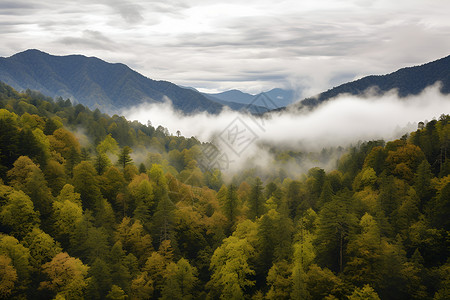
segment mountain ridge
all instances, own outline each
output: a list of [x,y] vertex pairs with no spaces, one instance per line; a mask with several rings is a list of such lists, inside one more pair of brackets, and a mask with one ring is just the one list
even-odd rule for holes
[[321,93],[314,97],[309,97],[297,102],[293,103],[292,106],[297,107],[306,106],[313,107],[338,96],[342,94],[361,95],[365,93],[369,89],[373,88],[376,93],[381,94],[394,89],[398,89],[398,95],[403,98],[412,95],[416,95],[423,91],[426,87],[436,84],[436,82],[441,82],[441,92],[444,94],[450,94],[450,55],[445,57],[426,63],[420,65],[402,68],[390,73],[382,75],[369,75],[357,80],[345,83]]
[[147,102],[154,103],[163,102],[167,96],[172,102],[174,107],[186,113],[192,113],[198,111],[205,111],[216,114],[222,110],[223,105],[212,101],[197,92],[182,88],[168,81],[157,81],[144,76],[121,63],[109,63],[96,57],[89,57],[78,54],[63,56],[55,56],[36,49],[30,49],[5,58],[0,58],[0,80],[12,86],[18,90],[32,89],[56,97],[70,98],[75,101],[86,105],[91,108],[99,108],[105,110],[117,110]]

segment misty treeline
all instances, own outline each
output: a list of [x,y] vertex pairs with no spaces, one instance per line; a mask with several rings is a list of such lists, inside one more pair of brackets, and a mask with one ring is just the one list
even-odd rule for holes
[[[450,299],[450,264],[448,260],[450,245],[450,116],[446,115],[427,123],[425,128],[391,142],[369,141],[350,148],[339,160],[335,170],[327,172],[317,167],[293,177],[278,169],[270,176],[249,168],[225,182],[220,170],[204,171],[197,166],[202,154],[200,142],[193,138],[172,136],[163,128],[131,122],[119,116],[109,116],[62,99],[53,100],[34,92],[18,93],[8,86],[0,84],[0,298],[23,299],[356,299]],[[276,155],[287,165],[298,159],[299,153],[282,151]],[[138,163],[136,153],[143,159]]]

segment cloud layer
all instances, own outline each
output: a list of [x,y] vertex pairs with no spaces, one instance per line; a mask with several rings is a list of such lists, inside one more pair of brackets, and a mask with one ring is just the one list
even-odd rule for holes
[[122,113],[130,120],[137,120],[145,124],[149,119],[155,127],[161,125],[167,128],[174,135],[179,129],[182,135],[189,137],[194,136],[203,141],[214,141],[219,147],[220,151],[226,153],[230,159],[234,161],[234,168],[238,168],[247,160],[263,155],[256,163],[265,161],[271,163],[267,158],[267,153],[260,150],[265,146],[285,147],[298,151],[319,151],[324,148],[354,145],[361,141],[383,139],[387,141],[398,138],[417,129],[417,122],[430,120],[450,111],[450,96],[440,94],[438,86],[426,88],[422,94],[405,98],[399,98],[394,90],[381,96],[370,96],[360,97],[344,95],[323,104],[313,111],[274,113],[262,119],[237,112],[225,111],[218,115],[212,115],[205,113],[187,116],[174,111],[170,103],[160,104],[149,104],[133,108]]
[[258,0],[240,1],[180,0],[164,2],[160,1],[127,0],[121,1],[66,1],[46,0],[38,2],[26,0],[0,2],[0,56],[8,56],[28,48],[34,48],[60,55],[76,53],[99,57],[112,62],[124,62],[150,78],[169,80],[178,84],[213,91],[235,88],[250,92],[257,92],[279,86],[298,88],[304,92],[301,96],[309,96],[342,82],[366,75],[388,73],[401,67],[424,63],[448,55],[450,47],[450,41],[447,36],[450,31],[450,20],[447,13],[450,9],[450,2],[445,0],[391,0],[300,1],[290,0],[280,1]]

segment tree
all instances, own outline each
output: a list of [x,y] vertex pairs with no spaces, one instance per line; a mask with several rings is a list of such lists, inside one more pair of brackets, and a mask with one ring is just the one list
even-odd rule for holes
[[211,260],[210,268],[213,273],[211,279],[210,284],[214,290],[220,297],[222,299],[242,299],[246,288],[254,285],[254,282],[249,277],[255,274],[254,270],[250,266],[248,262],[249,258],[253,255],[254,250],[246,238],[240,239],[235,236],[230,236],[224,240],[222,245],[215,250]]
[[414,187],[421,201],[421,208],[432,198],[431,180],[433,176],[431,172],[431,166],[425,158],[420,164],[417,171],[415,178]]
[[112,282],[111,271],[108,265],[104,260],[100,258],[96,258],[90,268],[88,272],[89,280],[86,290],[86,296],[90,299],[104,299],[107,295],[111,288]]
[[139,168],[138,169],[140,174],[145,173],[143,174],[147,173],[147,171],[146,167],[144,163],[140,163],[139,166]]
[[83,161],[74,168],[73,173],[73,183],[76,192],[80,193],[83,206],[83,208],[93,210],[100,200],[101,195],[95,170],[91,163]]
[[330,299],[344,299],[345,290],[344,283],[340,277],[336,276],[333,272],[326,268],[323,269],[313,263],[309,268],[309,269],[306,275],[307,281],[307,290],[310,295],[312,299],[325,299],[331,295]]
[[162,299],[193,299],[192,293],[194,285],[197,280],[196,276],[197,272],[196,268],[191,266],[187,260],[182,258],[176,263],[172,262],[168,265],[166,269],[165,282],[164,286],[162,290]]
[[168,191],[167,180],[165,176],[161,165],[157,164],[153,164],[148,174],[150,180],[153,186],[153,194],[154,192],[155,201],[159,202],[165,195]]
[[102,175],[111,164],[111,162],[107,155],[104,153],[98,153],[95,159],[95,161],[94,165],[98,175]]
[[143,227],[139,220],[132,222],[130,218],[124,217],[122,221],[118,226],[115,235],[116,241],[120,241],[122,246],[127,252],[132,253],[142,262],[146,260],[150,255],[153,249],[151,236],[145,232]]
[[34,207],[33,203],[27,195],[21,191],[14,191],[7,196],[7,201],[5,205],[1,207],[0,214],[0,220],[3,225],[8,227],[12,234],[18,237],[23,237],[35,227],[39,225],[40,221],[38,213],[34,211]]
[[61,202],[63,202],[67,200],[73,203],[78,204],[81,206],[82,203],[80,197],[81,196],[79,193],[75,192],[74,186],[73,186],[70,184],[65,184],[61,190],[58,196],[57,195],[56,201]]
[[382,249],[381,248],[381,238],[380,231],[376,222],[370,214],[366,213],[361,219],[359,224],[361,228],[361,233],[357,234],[348,244],[348,252],[350,257],[345,270],[348,275],[350,280],[356,285],[360,285],[366,283],[372,283],[377,281],[379,275],[377,271],[377,265],[379,261]]
[[16,238],[6,235],[0,234],[0,255],[6,256],[10,258],[13,266],[17,273],[17,281],[19,284],[19,288],[23,288],[25,290],[29,283],[29,278],[31,269],[30,266],[30,253],[29,249],[20,244]]
[[380,300],[379,296],[378,295],[370,285],[366,284],[361,288],[356,288],[353,292],[349,297],[348,299],[351,300]]
[[103,175],[99,177],[100,185],[100,189],[104,197],[111,203],[115,203],[116,197],[118,193],[124,189],[126,182],[124,177],[122,173],[116,167],[112,166],[106,170]]
[[133,199],[135,208],[133,212],[133,216],[144,224],[148,225],[151,217],[154,213],[156,208],[152,184],[149,181],[147,175],[143,179],[139,176],[132,180],[132,182],[128,185],[128,189]]
[[67,180],[65,172],[63,165],[58,162],[52,159],[48,161],[48,162],[45,169],[44,174],[50,188],[51,188],[53,196],[56,196],[60,191],[65,184]]
[[149,296],[153,294],[154,291],[153,286],[153,282],[149,277],[147,272],[142,272],[141,274],[137,275],[137,277],[131,281],[131,297],[134,299],[144,299],[149,298]]
[[0,177],[4,179],[6,174],[6,171],[11,168],[18,156],[18,150],[17,139],[18,135],[17,120],[18,116],[14,113],[12,113],[7,110],[2,108],[0,111]]
[[355,225],[356,221],[351,209],[351,196],[347,193],[344,192],[335,196],[331,202],[325,204],[320,211],[318,217],[318,223],[317,234],[315,242],[317,246],[318,258],[324,265],[329,267],[333,270],[341,272],[343,271],[344,263],[344,255],[350,234]]
[[[73,201],[68,197],[58,197],[62,200],[53,202],[53,214],[54,224],[53,226],[56,237],[62,242],[65,247],[68,243],[68,240],[70,235],[75,229],[78,223],[82,221],[83,211],[80,203]],[[74,196],[78,193],[73,193]],[[70,189],[71,185],[67,188]]]
[[433,225],[437,228],[441,228],[447,230],[445,231],[450,231],[450,220],[448,217],[450,213],[450,181],[439,191],[435,199],[429,207],[428,209],[430,216],[430,220]]
[[108,257],[110,258],[108,262],[109,264],[112,281],[112,283],[121,287],[126,291],[130,291],[132,283],[131,281],[133,277],[137,272],[138,268],[138,264],[137,259],[132,253],[126,255],[122,248],[122,245],[120,241],[117,241],[113,246]]
[[70,299],[83,299],[84,291],[87,286],[87,282],[86,277],[88,273],[89,267],[85,265],[79,259],[69,256],[66,252],[61,252],[54,257],[51,261],[42,266],[44,274],[45,272],[50,280],[41,282],[41,288],[50,290],[57,294]]
[[147,273],[150,281],[153,283],[153,298],[159,298],[161,292],[164,285],[164,278],[166,274],[166,270],[168,265],[173,261],[173,252],[170,244],[170,240],[164,240],[161,244],[157,252],[153,252],[146,262],[144,268],[143,266],[143,271]]
[[62,251],[60,245],[49,235],[38,228],[35,228],[25,236],[23,240],[23,245],[29,249],[30,255],[30,263],[33,268],[35,272],[40,271],[40,267],[45,263],[49,262],[54,256]]
[[266,277],[269,270],[272,266],[275,255],[275,249],[278,243],[278,233],[277,222],[280,217],[278,213],[274,210],[270,210],[267,214],[263,215],[259,221],[258,231],[257,235],[258,239],[257,248],[258,249],[257,272],[258,275]]
[[117,155],[119,152],[119,147],[117,141],[110,135],[112,134],[108,134],[104,139],[104,140],[99,143],[96,148],[97,152],[97,153],[102,154],[109,155],[107,154],[113,155]]
[[291,278],[292,282],[292,286],[291,299],[307,299],[311,297],[307,289],[307,279],[306,272],[315,257],[315,254],[313,244],[313,236],[308,231],[301,227],[298,237],[298,242],[294,244],[294,253],[292,274]]
[[153,222],[152,226],[153,230],[153,236],[158,237],[159,243],[160,243],[166,240],[173,240],[172,233],[173,235],[174,214],[175,206],[169,198],[166,191],[166,193],[163,197],[159,202],[157,206],[156,211],[153,218]]
[[123,169],[128,165],[132,163],[132,157],[131,159],[130,154],[132,151],[131,147],[125,146],[122,150],[118,156],[118,165],[122,167]]
[[267,280],[268,285],[270,288],[266,296],[266,298],[271,300],[286,299],[286,300],[290,299],[291,287],[292,282],[291,277],[292,272],[290,266],[285,260],[281,260],[281,261],[274,263],[268,273]]
[[257,177],[254,184],[252,185],[249,200],[249,206],[250,210],[249,212],[249,216],[251,220],[254,220],[259,217],[264,213],[264,206],[263,189],[262,182],[259,177]]
[[238,207],[239,204],[238,199],[236,188],[233,184],[230,184],[228,188],[227,190],[226,188],[226,195],[224,201],[223,200],[221,204],[223,212],[223,213],[228,220],[228,230],[230,233],[236,221],[239,212]]
[[26,156],[21,156],[16,161],[13,168],[7,172],[10,180],[10,184],[17,189],[21,190],[27,194],[33,202],[34,206],[40,213],[45,225],[48,225],[49,218],[51,214],[52,195],[42,172],[37,165]]
[[125,293],[119,286],[115,285],[113,285],[111,289],[106,298],[106,299],[117,300],[124,300],[128,298],[128,297]]
[[11,295],[17,281],[17,273],[13,265],[11,260],[8,256],[2,255],[0,255],[0,298],[5,299],[7,298]]

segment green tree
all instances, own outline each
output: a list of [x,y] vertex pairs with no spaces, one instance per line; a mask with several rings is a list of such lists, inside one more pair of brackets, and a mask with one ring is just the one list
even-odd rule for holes
[[86,290],[86,296],[90,299],[105,299],[105,298],[110,290],[112,285],[112,281],[111,272],[109,267],[107,263],[101,258],[96,258],[90,268],[88,272],[89,281]]
[[104,139],[104,140],[99,143],[96,148],[97,152],[97,153],[101,154],[112,155],[117,155],[119,152],[119,147],[117,141],[110,135],[112,134],[108,134]]
[[133,299],[145,299],[149,298],[149,296],[153,294],[154,291],[153,286],[153,282],[149,277],[147,272],[143,272],[139,274],[132,280],[131,285],[131,294],[130,294]]
[[344,263],[344,256],[347,244],[351,233],[356,223],[355,217],[351,209],[352,205],[351,200],[351,196],[348,192],[344,192],[335,196],[331,202],[325,204],[320,211],[318,217],[318,223],[317,234],[315,242],[317,246],[318,256],[319,261],[333,270],[341,272],[343,271]]
[[307,289],[307,277],[306,272],[309,266],[315,258],[315,253],[313,245],[313,236],[305,229],[301,228],[297,238],[298,240],[294,245],[294,249],[293,266],[291,279],[292,281],[292,286],[291,299],[309,299],[310,295]]
[[234,226],[239,212],[239,201],[238,199],[236,187],[232,184],[230,184],[226,190],[226,195],[225,197],[221,203],[223,213],[227,219],[228,221],[228,228],[227,230],[230,234]]
[[117,160],[118,165],[122,167],[123,169],[128,165],[132,163],[132,159],[130,155],[130,154],[132,151],[131,147],[125,146],[122,150],[118,156],[118,162]]
[[51,188],[53,196],[56,196],[60,191],[65,184],[67,180],[66,174],[65,173],[64,166],[55,160],[52,159],[48,161],[48,162],[45,169],[44,174],[50,188]]
[[107,155],[104,153],[98,153],[95,159],[94,165],[98,175],[102,175],[111,164],[111,162]]
[[[78,223],[82,221],[83,211],[80,203],[76,201],[72,201],[69,197],[61,197],[62,195],[60,193],[60,200],[53,202],[53,216],[54,222],[53,227],[56,237],[62,242],[64,246],[67,246],[70,235],[75,229]],[[66,185],[68,189],[72,189],[71,185]],[[75,195],[78,193],[74,193],[71,195]],[[63,188],[63,192],[65,192]]]
[[25,247],[15,238],[4,234],[0,234],[0,255],[6,256],[10,258],[13,266],[17,273],[18,290],[19,289],[25,290],[29,283],[31,269],[30,262],[30,253],[29,249]]
[[174,214],[175,206],[169,198],[166,191],[166,193],[163,197],[159,202],[157,206],[156,211],[153,217],[153,222],[152,226],[153,230],[153,236],[157,237],[159,241],[158,246],[162,241],[169,240],[173,240],[173,236]]
[[34,228],[38,226],[40,222],[39,215],[34,209],[33,203],[27,195],[21,191],[14,191],[7,196],[7,201],[4,206],[1,207],[0,213],[0,217],[1,223],[9,229],[12,234],[18,237],[22,238]]
[[382,251],[381,246],[381,238],[380,231],[376,222],[370,214],[366,213],[361,219],[359,224],[362,231],[354,237],[348,244],[348,252],[350,257],[345,270],[348,275],[350,280],[356,285],[376,282],[378,278],[377,266],[379,262],[380,256]]
[[263,189],[262,182],[259,177],[257,177],[254,184],[252,185],[249,200],[249,216],[251,220],[254,220],[259,217],[264,213],[264,204]]
[[13,168],[7,172],[10,180],[10,184],[17,189],[21,190],[27,194],[33,202],[34,206],[39,212],[43,221],[43,225],[47,226],[49,222],[51,213],[52,195],[42,172],[37,165],[26,156],[21,156],[16,161]]
[[339,277],[334,274],[333,272],[326,268],[323,269],[318,266],[314,264],[310,266],[308,271],[306,275],[307,281],[307,290],[310,295],[312,299],[327,299],[326,297],[330,297],[328,299],[345,299],[344,293],[346,293],[343,280]]
[[254,281],[249,278],[256,273],[254,271],[250,266],[248,261],[255,251],[246,238],[240,239],[235,236],[230,236],[224,240],[222,245],[215,250],[211,260],[210,268],[213,272],[211,278],[210,284],[214,290],[220,297],[222,299],[242,299],[244,296],[246,288],[254,285]]
[[430,216],[430,220],[433,225],[437,228],[441,228],[447,230],[445,231],[450,231],[450,220],[448,217],[450,213],[450,183],[447,183],[439,192],[435,199],[429,207],[428,209]]
[[420,164],[417,171],[415,178],[414,187],[421,201],[421,208],[432,198],[431,180],[433,176],[431,172],[431,166],[425,158]]
[[191,266],[187,260],[182,258],[176,263],[172,262],[167,266],[166,271],[165,278],[165,282],[164,286],[162,290],[162,299],[193,299],[192,291],[197,280],[196,276],[197,272],[196,268]]
[[155,201],[159,202],[165,195],[168,191],[167,180],[165,176],[161,165],[155,164],[153,164],[149,172],[148,173],[149,178],[153,186],[153,191],[155,199]]
[[0,255],[0,298],[5,299],[9,298],[13,291],[18,278],[17,273],[14,267],[10,258],[4,255]]
[[380,299],[378,295],[371,286],[367,284],[368,285],[365,285],[361,288],[356,288],[353,292],[349,297],[348,299],[351,300],[380,300]]
[[96,171],[90,162],[83,161],[74,168],[73,173],[73,183],[76,192],[80,193],[83,206],[83,208],[93,210],[101,199],[101,195],[96,175]]
[[103,175],[99,177],[100,189],[104,197],[111,203],[115,203],[116,198],[118,193],[124,189],[126,182],[124,177],[122,173],[114,166],[110,166]]
[[44,274],[45,272],[50,280],[41,282],[41,288],[50,290],[56,294],[70,299],[83,299],[84,291],[87,286],[87,282],[86,277],[88,273],[89,267],[85,265],[79,259],[69,256],[66,252],[61,252],[54,257],[51,261],[42,266]]
[[117,300],[124,300],[128,298],[128,297],[125,293],[119,286],[115,285],[113,285],[111,289],[106,298],[106,299]]
[[281,261],[274,263],[268,273],[267,280],[268,286],[270,287],[267,293],[266,298],[271,300],[286,299],[290,299],[291,287],[292,282],[291,277],[292,271],[289,265],[285,260],[281,260]]
[[49,235],[38,228],[35,228],[25,236],[23,240],[23,245],[29,249],[30,255],[30,263],[33,268],[35,272],[40,271],[40,267],[45,263],[49,262],[54,256],[62,251],[60,245]]
[[152,239],[150,235],[146,233],[140,221],[138,219],[133,222],[130,218],[126,217],[122,221],[117,227],[117,230],[115,234],[116,241],[120,241],[122,246],[127,252],[132,253],[142,262],[146,260],[150,255],[153,249],[152,243]]

